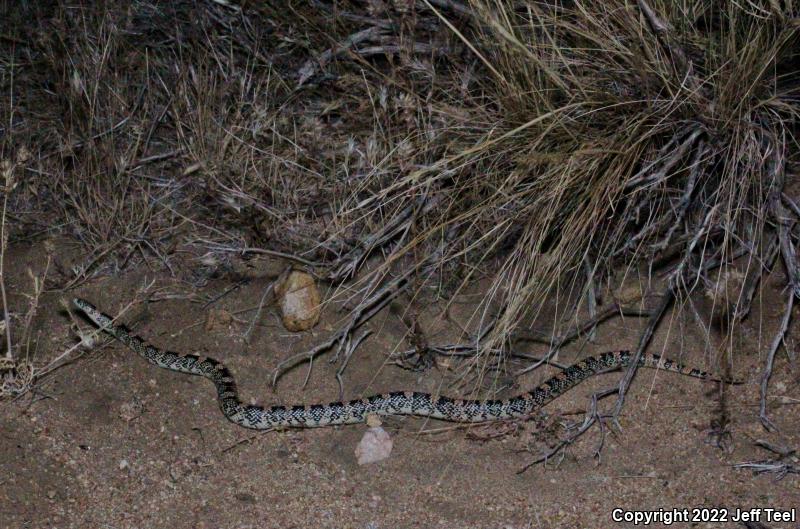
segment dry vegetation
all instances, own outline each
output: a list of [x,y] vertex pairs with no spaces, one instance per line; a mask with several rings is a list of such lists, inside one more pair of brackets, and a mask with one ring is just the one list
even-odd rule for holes
[[[402,293],[411,292],[418,299],[450,299],[465,286],[486,277],[494,279],[458,354],[469,353],[468,366],[502,367],[504,355],[520,340],[545,341],[553,354],[567,341],[588,334],[599,321],[623,313],[649,318],[638,349],[641,354],[668,306],[677,300],[694,313],[701,328],[714,324],[730,336],[746,317],[764,272],[786,269],[786,317],[763,369],[763,396],[800,284],[796,252],[800,208],[794,199],[800,108],[800,13],[790,0],[731,2],[640,0],[525,2],[501,0],[398,0],[266,2],[182,1],[160,5],[147,0],[130,3],[2,2],[0,12],[0,158],[4,162],[3,233],[11,243],[59,234],[80,242],[86,258],[71,269],[56,268],[47,280],[47,288],[70,289],[91,278],[146,264],[200,287],[211,276],[231,273],[231,259],[263,253],[284,257],[332,284],[353,313],[335,337],[297,362],[338,346],[342,353],[360,325]],[[8,323],[6,359],[23,358],[31,340],[24,328],[37,309],[32,301],[30,315]],[[694,309],[692,293],[710,291],[721,306],[713,320]],[[643,281],[642,296],[621,300],[611,294],[628,277]],[[535,332],[545,300],[557,300],[557,318]],[[634,373],[631,369],[620,383],[617,412]]]

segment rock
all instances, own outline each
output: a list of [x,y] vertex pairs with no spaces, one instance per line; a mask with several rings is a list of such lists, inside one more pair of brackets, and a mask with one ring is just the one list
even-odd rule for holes
[[205,330],[209,332],[220,330],[226,330],[233,320],[232,314],[224,309],[210,309],[206,315]]
[[645,294],[645,286],[641,281],[633,279],[627,281],[614,291],[613,295],[616,301],[621,305],[625,305],[637,302],[643,298]]
[[709,310],[712,314],[712,318],[722,322],[729,322],[730,319],[736,316],[737,306],[745,286],[746,276],[738,270],[731,267],[728,267],[711,277],[711,286],[704,291],[707,302],[710,306]]
[[374,413],[369,413],[366,417],[366,423],[368,427],[378,427],[382,425],[382,421],[380,420],[380,416]]
[[355,450],[355,454],[359,465],[363,465],[377,462],[382,460],[388,458],[391,453],[393,446],[392,438],[388,434],[381,426],[368,428]]
[[120,405],[119,411],[119,415],[125,422],[129,422],[141,416],[143,412],[143,406],[141,402],[137,400],[131,400],[133,401],[126,402]]
[[283,281],[279,281],[275,288],[275,293],[281,315],[282,321],[286,329],[293,332],[309,330],[318,322],[320,314],[320,295],[314,279],[311,275],[300,271],[291,271]]

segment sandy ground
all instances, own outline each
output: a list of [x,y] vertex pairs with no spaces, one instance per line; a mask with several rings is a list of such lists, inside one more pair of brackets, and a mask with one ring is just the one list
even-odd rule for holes
[[[271,528],[332,527],[365,529],[425,527],[452,528],[633,527],[633,523],[614,523],[611,511],[710,508],[800,508],[800,476],[790,475],[781,480],[732,467],[735,463],[766,459],[772,454],[752,444],[757,439],[800,448],[800,391],[784,354],[780,353],[771,385],[770,416],[782,431],[767,434],[757,419],[757,371],[782,307],[776,293],[783,279],[770,278],[762,302],[741,330],[735,374],[750,378],[748,384],[730,389],[728,407],[731,418],[729,451],[710,443],[709,432],[719,407],[715,384],[643,369],[634,382],[621,421],[624,432],[607,438],[599,461],[592,456],[600,436],[596,429],[569,448],[562,462],[518,472],[534,455],[524,448],[537,449],[565,432],[558,426],[563,420],[579,420],[591,392],[614,385],[619,374],[600,375],[547,406],[548,419],[527,422],[520,432],[491,440],[474,440],[500,430],[496,428],[425,433],[449,424],[410,419],[386,420],[395,448],[389,460],[360,467],[353,453],[366,425],[255,434],[227,422],[218,409],[210,382],[154,368],[116,343],[94,349],[57,371],[23,399],[0,404],[0,528]],[[142,337],[163,348],[213,356],[230,365],[245,396],[267,403],[336,401],[335,365],[317,361],[306,390],[301,388],[305,370],[299,368],[283,378],[274,393],[269,386],[272,369],[284,358],[319,343],[343,316],[329,308],[314,331],[292,335],[281,327],[273,306],[268,306],[248,345],[243,338],[251,312],[227,324],[206,326],[209,309],[234,311],[256,305],[269,278],[254,271],[252,279],[205,309],[185,297],[133,307],[125,318]],[[59,300],[80,294],[113,314],[131,300],[138,287],[155,279],[154,289],[192,295],[192,287],[143,267],[126,275],[98,277],[67,293],[46,292],[34,324],[36,361],[47,361],[77,341]],[[454,375],[443,368],[414,373],[386,364],[387,352],[408,346],[404,342],[405,326],[391,309],[369,322],[374,333],[357,352],[345,374],[346,399],[393,389],[435,390]],[[39,276],[46,263],[42,243],[15,245],[7,257],[11,275],[6,279],[13,311],[25,311],[30,283],[27,268]],[[687,362],[705,367],[700,333],[675,321],[660,330],[650,351],[670,350]],[[588,354],[633,346],[640,323],[630,319],[601,325],[596,341],[579,350],[577,344],[562,353],[563,363]],[[436,318],[437,307],[430,307],[421,317],[432,342],[445,342],[455,335],[453,325]],[[218,279],[207,284],[195,293],[216,295],[235,285],[235,281]],[[511,394],[544,379],[545,371],[534,373],[506,393]],[[731,521],[724,523],[675,523],[673,527],[744,527]],[[467,317],[469,303],[454,306],[454,318]],[[800,527],[797,523],[766,523],[770,527]]]

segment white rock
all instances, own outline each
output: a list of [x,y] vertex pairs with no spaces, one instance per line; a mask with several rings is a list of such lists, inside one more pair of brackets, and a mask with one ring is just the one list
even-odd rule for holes
[[385,430],[379,426],[369,428],[365,433],[355,450],[355,454],[359,465],[363,465],[377,462],[389,457],[393,447],[393,443],[391,438]]

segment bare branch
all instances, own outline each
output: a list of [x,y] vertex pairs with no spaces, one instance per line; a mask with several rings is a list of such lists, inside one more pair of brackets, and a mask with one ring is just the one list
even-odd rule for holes
[[673,300],[679,284],[683,279],[684,270],[693,256],[695,248],[702,237],[708,233],[709,227],[717,209],[717,204],[707,212],[704,220],[696,230],[693,238],[687,248],[683,258],[678,266],[671,274],[668,283],[659,305],[652,315],[647,327],[640,337],[639,345],[624,376],[619,384],[619,395],[614,409],[613,416],[618,417],[622,410],[626,393],[637,371],[639,362],[667,308]]
[[338,45],[323,52],[319,57],[308,60],[297,72],[298,78],[298,88],[304,84],[319,71],[325,68],[330,61],[335,57],[345,52],[360,43],[377,38],[383,31],[381,27],[376,26],[372,26],[351,35]]
[[760,396],[759,417],[763,426],[769,431],[774,431],[778,429],[767,416],[767,393],[769,380],[772,373],[775,355],[780,345],[784,343],[784,339],[787,331],[795,299],[795,294],[793,290],[790,290],[787,296],[786,308],[780,325],[774,337],[770,347],[762,376],[760,386]]

